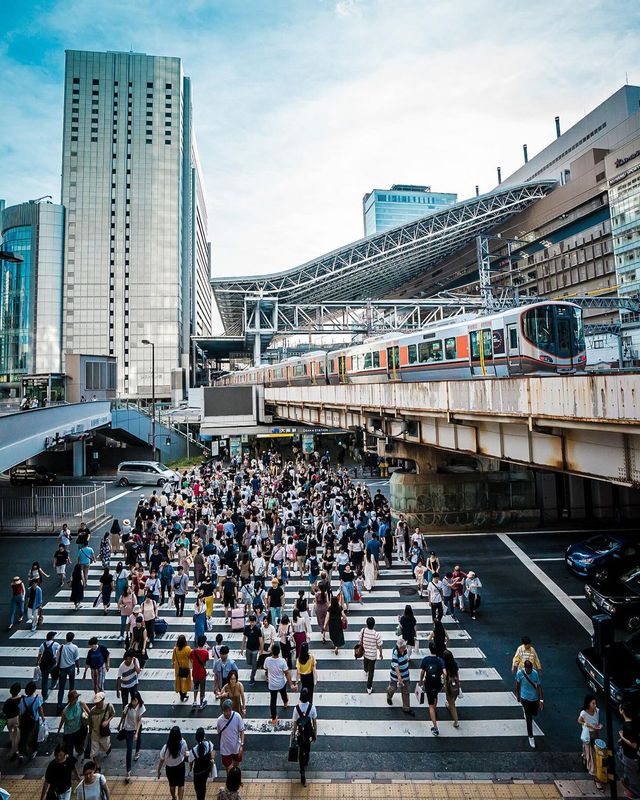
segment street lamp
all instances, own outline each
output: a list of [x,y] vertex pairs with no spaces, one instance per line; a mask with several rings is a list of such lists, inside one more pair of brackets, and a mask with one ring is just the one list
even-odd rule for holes
[[144,345],[150,345],[152,349],[152,361],[151,365],[152,375],[152,451],[154,460],[156,460],[156,425],[155,402],[155,344],[147,339],[142,339],[141,342]]

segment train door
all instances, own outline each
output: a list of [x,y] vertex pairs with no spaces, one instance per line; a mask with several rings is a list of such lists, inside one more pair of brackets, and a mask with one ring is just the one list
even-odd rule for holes
[[346,355],[338,355],[338,373],[339,383],[343,384],[347,382],[346,377]]
[[509,374],[518,374],[522,372],[522,366],[520,356],[520,340],[517,322],[507,324],[506,333],[507,343],[506,343],[508,367]]
[[495,375],[495,369],[493,361],[492,332],[490,328],[479,330],[471,331],[469,335],[469,351],[471,376],[484,376]]
[[397,346],[387,347],[387,373],[389,381],[396,381],[400,379],[399,376],[400,359],[399,354],[399,347]]

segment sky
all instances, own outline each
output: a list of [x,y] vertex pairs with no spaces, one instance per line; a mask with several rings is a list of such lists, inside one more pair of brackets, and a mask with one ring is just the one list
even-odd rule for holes
[[49,194],[59,202],[64,60],[64,49],[115,50],[182,57],[185,73],[192,78],[195,127],[208,202],[214,276],[258,274],[293,267],[363,236],[362,197],[368,191],[398,183],[428,184],[436,191],[457,192],[460,200],[495,187],[497,165],[505,177],[522,164],[522,144],[527,142],[530,157],[555,138],[554,116],[565,130],[625,83],[639,83],[640,4],[627,0],[538,0],[534,2],[482,0],[269,0],[29,0],[11,4],[5,0],[0,3],[0,68],[3,112],[0,139],[0,195],[9,205]]

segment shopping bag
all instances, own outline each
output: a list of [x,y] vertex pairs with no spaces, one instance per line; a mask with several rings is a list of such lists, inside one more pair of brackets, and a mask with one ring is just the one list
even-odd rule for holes
[[39,726],[37,738],[37,742],[41,743],[45,742],[48,737],[49,733],[47,721],[46,719],[41,721]]
[[425,701],[425,693],[420,685],[418,684],[415,689],[415,695],[420,705],[423,705]]
[[37,683],[41,682],[41,671],[40,667],[36,665],[34,668],[33,673],[33,681]]

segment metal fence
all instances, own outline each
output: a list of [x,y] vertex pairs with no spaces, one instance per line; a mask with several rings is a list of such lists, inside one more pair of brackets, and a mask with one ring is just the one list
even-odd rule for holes
[[19,487],[0,487],[0,532],[53,532],[59,529],[64,521],[73,529],[83,521],[92,527],[106,518],[106,483],[97,483],[90,486],[61,485],[25,488]]

